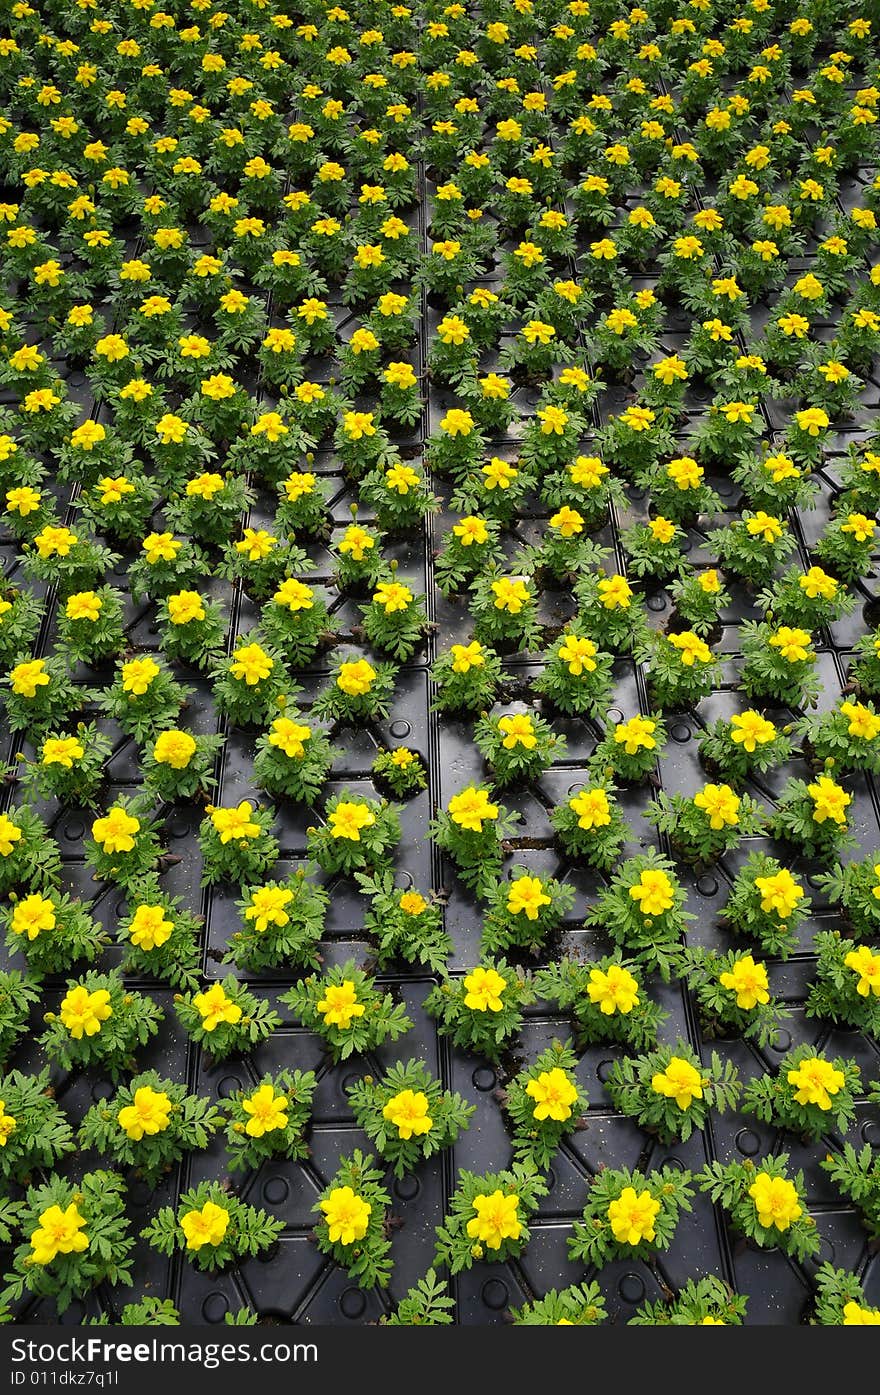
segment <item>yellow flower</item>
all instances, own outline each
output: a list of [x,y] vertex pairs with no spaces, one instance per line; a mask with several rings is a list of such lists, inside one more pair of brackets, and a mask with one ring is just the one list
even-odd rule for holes
[[364,659],[353,661],[342,662],[336,681],[337,687],[343,692],[350,696],[360,696],[369,692],[376,678],[376,670]]
[[788,662],[802,662],[811,658],[809,648],[811,644],[811,637],[810,633],[800,628],[794,628],[787,626],[781,626],[777,632],[770,637],[769,644],[779,650],[781,656]]
[[92,836],[106,854],[110,854],[133,851],[135,844],[135,836],[141,828],[139,819],[117,805],[108,810],[107,815],[94,821],[92,825]]
[[164,907],[160,905],[139,905],[135,911],[130,921],[128,934],[132,944],[146,952],[159,948],[167,942],[174,930],[174,923],[167,918]]
[[234,651],[229,673],[236,679],[243,682],[249,687],[255,687],[272,673],[275,661],[256,643],[239,647]]
[[66,737],[44,739],[41,750],[41,762],[44,766],[59,765],[68,770],[72,769],[74,762],[82,759],[86,750],[77,737]]
[[672,1056],[664,1072],[657,1072],[652,1076],[651,1087],[654,1092],[674,1101],[680,1110],[684,1111],[688,1109],[693,1101],[703,1098],[703,1080],[698,1070],[689,1061],[677,1056]]
[[467,1222],[466,1230],[468,1237],[492,1250],[499,1250],[506,1240],[518,1240],[524,1229],[518,1215],[519,1198],[516,1194],[506,1195],[499,1189],[490,1194],[477,1194],[473,1200],[474,1217]]
[[502,744],[505,749],[512,750],[519,746],[531,751],[538,744],[532,720],[527,714],[512,714],[501,718],[498,722],[498,728],[504,737]]
[[23,518],[28,516],[39,509],[42,497],[40,492],[28,486],[21,486],[7,491],[6,500],[7,512],[16,513]]
[[222,983],[214,983],[209,989],[194,995],[192,1002],[201,1019],[201,1026],[206,1033],[213,1032],[220,1024],[237,1025],[243,1016],[242,1008],[227,995]]
[[465,991],[464,1005],[472,1010],[480,1012],[500,1012],[503,1006],[502,998],[507,986],[505,979],[493,968],[485,968],[478,966],[463,978],[463,986]]
[[325,1025],[337,1027],[345,1031],[350,1027],[352,1020],[363,1016],[366,1011],[365,1005],[358,1002],[355,983],[346,979],[340,984],[326,986],[324,995],[316,1004],[317,1010],[322,1014]]
[[372,597],[373,602],[383,607],[385,615],[406,611],[413,599],[413,593],[408,586],[395,582],[386,582],[379,584]]
[[157,1091],[148,1086],[142,1086],[135,1091],[132,1104],[121,1108],[117,1116],[119,1126],[129,1139],[136,1142],[141,1141],[145,1135],[151,1137],[163,1132],[168,1127],[172,1105],[169,1097],[164,1091]]
[[4,1100],[0,1100],[0,1148],[6,1147],[11,1136],[15,1131],[17,1127],[17,1121],[14,1116],[6,1113],[6,1108]]
[[56,527],[49,524],[35,536],[34,543],[41,558],[45,559],[54,556],[66,558],[78,541],[77,535],[65,527]]
[[784,526],[781,520],[762,511],[758,511],[752,518],[748,519],[746,525],[747,531],[751,536],[760,537],[769,545],[783,536]]
[[872,742],[880,733],[880,717],[863,704],[846,701],[840,704],[840,713],[848,719],[848,734]]
[[290,918],[285,908],[293,900],[293,892],[285,887],[260,887],[252,893],[249,904],[244,911],[244,918],[253,922],[254,929],[259,933],[264,933],[270,925],[281,927],[289,923]]
[[158,533],[152,532],[143,539],[142,546],[147,562],[152,565],[158,562],[174,561],[182,546],[182,542],[174,538],[172,534],[168,532]]
[[208,501],[224,488],[224,479],[220,474],[213,472],[205,472],[187,483],[185,494],[189,497],[198,497]]
[[524,580],[519,577],[501,577],[491,583],[491,589],[494,595],[494,607],[513,615],[519,614],[532,597]]
[[850,534],[859,544],[873,540],[876,524],[865,515],[858,513],[849,513],[846,522],[841,525],[841,532]]
[[863,945],[847,953],[844,960],[845,966],[860,976],[856,986],[858,994],[863,997],[868,997],[870,993],[880,998],[880,954],[873,953],[869,947]]
[[143,696],[160,672],[159,665],[153,660],[149,658],[131,660],[121,667],[121,680],[123,691],[134,696]]
[[389,385],[400,390],[407,390],[416,386],[417,380],[414,370],[409,363],[395,361],[388,364],[382,375],[383,380]]
[[610,825],[611,815],[608,797],[604,789],[585,790],[569,799],[568,807],[578,817],[578,827],[586,831]]
[[9,676],[12,690],[15,694],[30,700],[36,697],[38,688],[48,686],[50,682],[50,676],[45,671],[44,660],[36,659],[18,664],[11,671]]
[[403,892],[399,899],[399,903],[400,908],[406,914],[413,917],[421,915],[426,908],[428,903],[420,893],[415,891]]
[[261,833],[260,825],[252,819],[254,805],[249,801],[241,801],[237,807],[219,808],[211,808],[210,819],[215,831],[219,834],[221,844],[226,845],[231,841],[259,837]]
[[215,1247],[222,1243],[227,1231],[230,1219],[229,1211],[208,1199],[201,1209],[194,1209],[181,1216],[180,1222],[186,1241],[186,1249],[197,1253],[204,1245]]
[[596,670],[595,656],[598,652],[596,646],[591,640],[572,634],[568,634],[560,646],[557,652],[559,658],[566,664],[571,675],[577,677]]
[[794,1097],[797,1103],[803,1106],[815,1105],[824,1112],[832,1110],[832,1097],[841,1091],[846,1083],[844,1073],[820,1057],[814,1056],[803,1059],[796,1068],[788,1070],[786,1077],[789,1084],[795,1086]]
[[795,419],[798,429],[813,438],[818,437],[821,431],[826,430],[830,424],[830,420],[826,412],[819,408],[809,408],[795,412]]
[[533,1112],[534,1118],[539,1122],[548,1119],[561,1123],[571,1117],[572,1107],[577,1100],[577,1089],[565,1071],[557,1067],[541,1073],[526,1084],[526,1093],[536,1102]]
[[803,899],[803,889],[787,869],[783,868],[777,873],[764,877],[756,877],[754,884],[761,897],[761,910],[766,913],[774,913],[784,920],[790,917]]
[[202,599],[198,593],[193,591],[182,591],[169,596],[166,602],[169,620],[174,625],[188,624],[192,621],[203,621],[206,617],[206,613]]
[[731,970],[722,972],[719,976],[719,982],[722,987],[736,994],[736,1004],[739,1009],[750,1010],[757,1005],[763,1005],[769,1002],[769,987],[766,967],[762,963],[756,962],[750,954],[739,956],[734,962]]
[[830,601],[836,596],[838,589],[838,582],[818,566],[812,566],[798,578],[800,589],[811,599],[822,598]]
[[275,603],[286,607],[292,613],[312,609],[314,605],[314,592],[309,586],[293,578],[287,578],[274,593],[273,598]]
[[529,921],[537,921],[541,907],[553,904],[551,898],[545,894],[543,883],[538,877],[524,876],[510,883],[507,901],[507,911],[514,915],[524,914]]
[[660,1208],[660,1202],[654,1199],[647,1189],[637,1193],[633,1187],[627,1186],[622,1191],[619,1197],[608,1204],[608,1218],[614,1237],[619,1243],[635,1247],[645,1241],[653,1241],[656,1235],[655,1224]]
[[32,1250],[30,1258],[33,1263],[42,1266],[50,1264],[58,1255],[79,1254],[88,1249],[90,1242],[84,1228],[87,1223],[73,1202],[63,1211],[59,1205],[54,1205],[41,1212],[38,1226],[29,1237]]
[[646,868],[641,874],[638,882],[629,888],[629,895],[637,904],[643,916],[651,917],[663,914],[674,906],[674,894],[673,885],[666,873],[658,869]]
[[375,825],[376,817],[365,804],[351,801],[344,801],[339,803],[329,816],[331,835],[336,839],[343,839],[360,843],[360,831]]
[[839,826],[845,826],[846,822],[845,810],[852,801],[852,796],[847,793],[828,776],[819,775],[815,783],[808,785],[808,792],[813,802],[814,808],[812,817],[816,823],[823,824],[827,819]]
[[471,786],[451,798],[448,807],[449,816],[453,822],[463,829],[479,833],[483,833],[483,822],[493,821],[498,817],[499,809],[497,805],[490,802],[486,791]]
[[849,1301],[844,1305],[842,1325],[880,1325],[880,1309],[871,1309],[861,1306],[854,1301]]
[[485,659],[482,648],[478,641],[472,641],[469,645],[453,644],[450,651],[453,659],[452,667],[454,672],[464,674],[468,672],[473,668],[484,667]]
[[311,738],[312,733],[309,727],[285,717],[279,717],[272,722],[268,739],[270,745],[282,751],[288,757],[294,759],[301,759],[305,753],[304,743]]
[[267,558],[278,540],[265,529],[255,529],[248,526],[243,529],[243,538],[235,543],[235,547],[237,552],[251,562],[258,562]]
[[694,805],[705,813],[712,830],[719,831],[724,828],[737,826],[739,821],[740,799],[728,784],[707,784],[693,798]]
[[190,734],[178,729],[170,729],[160,733],[155,742],[153,749],[153,759],[160,764],[165,764],[179,770],[186,768],[196,750],[196,742]]
[[481,472],[484,478],[486,490],[493,491],[496,487],[502,491],[507,490],[512,482],[519,474],[518,470],[509,462],[496,456],[491,458],[489,462],[481,467]]
[[656,748],[656,741],[653,735],[656,729],[656,723],[652,720],[641,716],[637,716],[625,722],[617,724],[614,729],[614,739],[616,744],[623,745],[627,755],[633,756],[641,749],[651,750]]
[[462,546],[469,547],[475,544],[480,545],[485,543],[488,538],[488,531],[486,523],[483,519],[469,514],[453,526],[453,533],[459,540]]
[[550,526],[560,533],[563,538],[570,538],[578,535],[584,530],[584,517],[576,510],[564,505],[549,519]]
[[687,667],[692,667],[697,662],[709,664],[712,660],[712,653],[704,641],[691,631],[685,631],[668,635],[668,640],[671,646],[679,651],[682,663]]
[[799,1202],[797,1190],[793,1183],[782,1177],[772,1177],[765,1172],[760,1171],[747,1192],[754,1202],[759,1224],[766,1229],[774,1228],[784,1233],[802,1214],[802,1208]]
[[288,1101],[286,1095],[276,1095],[271,1082],[259,1086],[249,1097],[242,1100],[243,1111],[250,1116],[245,1126],[245,1132],[249,1137],[260,1138],[266,1134],[286,1128],[288,1121],[287,1107]]
[[348,1246],[363,1238],[366,1234],[372,1209],[371,1205],[353,1191],[350,1186],[333,1188],[326,1198],[322,1199],[319,1204],[328,1226],[329,1239],[331,1243]]
[[57,921],[53,902],[36,893],[32,893],[22,898],[15,904],[10,921],[10,928],[15,935],[26,935],[29,942],[34,941],[43,931],[50,931],[56,927]]
[[421,1091],[415,1092],[410,1089],[403,1089],[385,1104],[382,1111],[383,1117],[395,1127],[401,1139],[408,1140],[414,1136],[423,1136],[430,1132],[433,1125],[433,1120],[429,1113],[429,1102],[427,1096]]
[[60,1020],[73,1039],[81,1040],[83,1036],[92,1037],[100,1032],[102,1023],[112,1016],[112,1009],[109,992],[103,988],[91,992],[83,985],[77,985],[67,991],[60,1004],[59,1013]]
[[659,516],[654,519],[649,521],[648,526],[653,537],[657,541],[663,544],[671,542],[676,532],[676,525],[670,520],[662,516]]

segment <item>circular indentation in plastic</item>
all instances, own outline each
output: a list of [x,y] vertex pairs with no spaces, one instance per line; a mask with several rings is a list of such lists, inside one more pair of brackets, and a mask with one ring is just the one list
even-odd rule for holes
[[670,735],[675,742],[679,744],[685,744],[691,739],[692,735],[691,729],[685,721],[680,721],[673,724],[670,729]]
[[681,550],[684,554],[688,554],[692,551],[694,544],[693,539],[686,537],[681,544]]
[[360,1083],[361,1075],[356,1072],[351,1072],[340,1080],[340,1091],[345,1094],[358,1083]]
[[548,1192],[553,1190],[557,1182],[557,1178],[554,1170],[551,1167],[546,1176],[546,1184]]
[[362,1316],[366,1309],[366,1296],[358,1289],[353,1287],[345,1290],[342,1294],[339,1301],[340,1310],[345,1317],[354,1320]]
[[815,890],[820,890],[822,886],[822,882],[821,875],[817,873],[808,875],[807,880],[809,886]]
[[728,497],[732,495],[733,491],[733,484],[728,480],[720,480],[713,485],[718,494],[723,497]]
[[389,726],[390,733],[396,740],[401,740],[408,736],[412,730],[411,724],[405,720],[396,720]]
[[395,879],[395,884],[399,890],[404,891],[410,888],[414,885],[414,879],[411,873],[401,868],[396,874]]
[[179,815],[168,824],[168,831],[171,836],[178,839],[187,837],[191,831],[190,821]]
[[473,1073],[472,1078],[472,1082],[475,1088],[481,1091],[486,1092],[494,1088],[497,1078],[495,1073],[490,1067],[479,1067]]
[[421,1190],[421,1184],[418,1178],[414,1176],[406,1176],[396,1181],[393,1186],[393,1190],[396,1196],[402,1201],[412,1201],[418,1196]]
[[230,1075],[221,1080],[218,1085],[218,1093],[221,1098],[229,1098],[237,1091],[242,1088],[240,1078]]
[[284,1177],[274,1176],[267,1179],[262,1188],[262,1195],[266,1202],[273,1205],[279,1205],[285,1201],[289,1194],[289,1183]]
[[623,713],[620,709],[614,708],[609,708],[607,715],[609,722],[614,724],[618,724],[623,721]]
[[115,913],[118,918],[122,918],[126,916],[128,912],[128,903],[124,897],[118,900],[115,904]]
[[481,1296],[486,1306],[493,1310],[501,1310],[508,1301],[509,1293],[507,1284],[498,1278],[487,1281],[484,1285]]
[[739,1131],[735,1137],[735,1144],[740,1153],[747,1157],[752,1157],[757,1155],[761,1147],[761,1141],[759,1137],[753,1130],[746,1128]]
[[667,1167],[674,1170],[685,1171],[686,1167],[683,1161],[678,1157],[674,1155],[669,1155],[662,1160],[661,1167]]
[[79,842],[82,838],[85,832],[85,825],[82,820],[72,819],[65,825],[64,831],[64,835],[67,840],[73,842]]
[[631,1272],[622,1276],[618,1286],[619,1295],[624,1301],[633,1304],[638,1303],[645,1295],[645,1283],[639,1274]]
[[718,884],[716,879],[709,874],[700,878],[696,884],[698,892],[703,896],[710,897],[716,894],[718,888]]
[[597,1065],[596,1074],[599,1080],[603,1083],[607,1081],[610,1076],[615,1064],[614,1060],[603,1060]]
[[820,1238],[819,1248],[817,1254],[817,1259],[820,1263],[833,1262],[836,1253],[834,1244],[826,1236]]
[[662,593],[655,593],[647,597],[647,605],[650,610],[658,613],[666,609],[667,603],[666,596]]
[[784,1028],[777,1028],[772,1039],[769,1044],[771,1049],[781,1054],[785,1052],[791,1047],[792,1039],[790,1032]]
[[145,1181],[137,1179],[133,1179],[128,1186],[127,1193],[129,1200],[137,1207],[142,1207],[148,1204],[153,1194],[153,1190]]
[[100,1081],[95,1083],[92,1089],[92,1099],[96,1102],[100,1102],[111,1098],[114,1092],[112,1084],[107,1081]]
[[862,1139],[873,1149],[880,1149],[880,1125],[875,1121],[868,1120],[863,1123],[860,1131]]

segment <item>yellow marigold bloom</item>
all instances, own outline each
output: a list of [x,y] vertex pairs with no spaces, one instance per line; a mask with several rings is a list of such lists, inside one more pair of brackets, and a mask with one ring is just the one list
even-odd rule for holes
[[584,524],[583,516],[576,510],[564,504],[549,520],[550,526],[565,538],[570,538],[578,535],[583,532]]
[[790,663],[807,661],[810,657],[811,634],[803,629],[786,626],[781,626],[769,639],[770,646],[777,649],[783,658]]
[[682,664],[687,667],[692,667],[697,663],[712,663],[712,652],[702,639],[691,631],[684,631],[676,634],[671,634],[667,636],[669,643],[679,652]]
[[632,589],[624,577],[620,575],[601,578],[598,583],[599,601],[605,609],[628,609],[632,598]]
[[121,1108],[118,1113],[117,1120],[120,1128],[131,1141],[140,1142],[145,1136],[152,1137],[165,1131],[169,1124],[172,1105],[170,1098],[164,1091],[157,1091],[148,1086],[142,1086],[135,1091],[132,1104]]
[[726,827],[736,827],[739,822],[740,799],[728,784],[708,784],[693,797],[694,805],[706,815],[712,830],[719,831]]
[[640,749],[651,750],[655,749],[657,744],[653,734],[656,729],[656,724],[653,720],[640,716],[635,716],[627,721],[617,724],[614,729],[614,739],[616,744],[623,745],[626,754],[631,756],[636,754]]
[[604,789],[585,790],[569,799],[568,807],[578,817],[578,827],[586,831],[610,825],[611,815],[608,797]]
[[876,954],[867,946],[862,945],[847,953],[844,960],[844,965],[860,977],[856,987],[859,995],[866,998],[871,994],[880,998],[880,954]]
[[260,887],[252,893],[249,904],[244,911],[244,919],[252,921],[254,929],[262,935],[270,925],[281,927],[289,923],[290,918],[285,908],[293,900],[293,892],[284,887]]
[[812,817],[815,823],[821,824],[829,820],[841,827],[846,826],[846,817],[845,810],[852,801],[852,796],[845,791],[828,776],[820,774],[815,782],[807,787],[814,806]]
[[288,1100],[286,1095],[276,1095],[271,1082],[259,1086],[250,1096],[242,1100],[242,1109],[249,1117],[245,1127],[245,1132],[249,1137],[259,1138],[269,1133],[287,1128],[289,1117],[287,1113]]
[[464,547],[484,544],[488,538],[488,531],[486,523],[483,519],[475,516],[470,515],[461,519],[459,523],[455,524],[452,530],[454,535]]
[[332,838],[357,842],[361,841],[361,830],[373,826],[376,822],[376,817],[366,804],[352,801],[341,801],[329,815],[329,824]]
[[839,709],[842,715],[848,719],[848,734],[867,741],[873,741],[880,733],[880,717],[863,704],[847,701],[841,703]]
[[237,1025],[242,1017],[242,1008],[231,1000],[221,983],[215,983],[208,990],[195,994],[192,1001],[202,1020],[201,1025],[204,1031],[210,1033],[222,1024]]
[[110,855],[117,853],[133,851],[135,844],[135,836],[141,828],[139,819],[117,805],[108,810],[107,815],[94,821],[92,825],[92,836],[101,847],[104,853]]
[[501,717],[498,723],[498,728],[504,737],[502,744],[505,749],[512,750],[519,746],[529,751],[536,747],[537,741],[532,720],[527,714],[513,714]]
[[450,651],[453,659],[453,672],[465,674],[472,668],[485,666],[485,659],[482,648],[478,641],[472,641],[469,645],[453,644]]
[[33,942],[43,931],[50,931],[56,927],[57,921],[53,902],[34,893],[23,897],[15,903],[10,921],[10,929],[14,934],[26,936],[28,941]]
[[491,1250],[499,1250],[506,1240],[518,1240],[524,1229],[518,1215],[519,1198],[516,1194],[506,1195],[499,1189],[490,1194],[477,1194],[472,1201],[476,1215],[467,1222],[466,1230],[469,1238]]
[[363,1239],[366,1234],[372,1209],[371,1205],[353,1191],[350,1186],[333,1188],[327,1197],[321,1200],[319,1204],[327,1223],[330,1242],[347,1246]]
[[346,411],[343,415],[343,431],[346,438],[352,441],[357,441],[375,435],[374,414],[366,412]]
[[133,696],[143,696],[161,671],[159,665],[149,657],[130,661],[121,667],[121,680],[123,691]]
[[453,408],[448,411],[441,420],[440,429],[447,435],[451,437],[468,437],[474,429],[474,419],[469,411]]
[[409,587],[401,583],[393,582],[379,583],[372,597],[373,602],[381,606],[387,616],[407,610],[414,598],[413,593]]
[[533,1113],[535,1120],[540,1122],[549,1119],[559,1122],[563,1122],[571,1117],[573,1105],[577,1102],[577,1089],[565,1071],[558,1067],[543,1072],[526,1084],[526,1092],[535,1102]]
[[77,737],[63,737],[57,738],[49,737],[43,741],[41,749],[41,763],[45,766],[58,765],[65,769],[72,770],[74,762],[82,759],[85,753],[85,748]]
[[260,825],[252,817],[254,810],[251,801],[241,801],[238,806],[230,807],[210,808],[209,813],[214,830],[219,834],[221,844],[225,845],[234,839],[239,840],[259,837],[261,833]]
[[625,1016],[640,1002],[637,981],[627,969],[619,965],[611,964],[606,972],[596,968],[591,971],[587,990],[590,1001],[599,1008],[603,1015],[610,1016],[618,1012]]
[[65,615],[72,620],[85,620],[91,622],[96,622],[100,615],[103,605],[102,599],[92,591],[73,593],[65,604]]
[[84,1228],[86,1224],[75,1203],[71,1203],[66,1209],[53,1205],[41,1212],[38,1225],[31,1233],[29,1238],[32,1249],[29,1257],[32,1263],[41,1266],[49,1265],[58,1255],[81,1254],[89,1248],[90,1240]]
[[614,307],[606,314],[606,326],[613,333],[620,336],[628,329],[635,328],[638,324],[638,319],[632,311],[625,307]]
[[771,544],[783,536],[784,526],[781,520],[768,514],[760,509],[753,517],[747,520],[746,528],[749,535],[762,538],[765,543]]
[[229,1225],[229,1212],[209,1199],[200,1210],[195,1209],[183,1215],[179,1221],[185,1237],[187,1250],[197,1252],[204,1246],[215,1247],[222,1243]]
[[648,527],[654,539],[664,545],[670,543],[675,536],[677,530],[675,524],[670,520],[662,516],[658,516],[648,522]]
[[795,413],[795,419],[798,429],[811,437],[815,438],[830,425],[830,420],[826,412],[820,408],[808,408]]
[[166,944],[174,930],[174,922],[168,919],[164,907],[160,905],[142,905],[137,907],[131,919],[129,927],[129,939],[137,947],[147,952]]
[[7,857],[11,855],[13,848],[22,838],[22,831],[7,814],[0,814],[0,856]]
[[568,671],[572,676],[579,677],[586,673],[595,671],[597,667],[594,656],[598,653],[597,647],[590,639],[570,634],[564,640],[557,652],[559,658],[567,665]]
[[405,362],[391,362],[383,372],[382,377],[387,384],[402,391],[415,387],[417,383],[416,375],[411,365]]
[[831,600],[837,595],[838,585],[836,579],[827,574],[821,567],[813,566],[797,579],[800,589],[811,599],[819,598]]
[[252,688],[271,675],[275,665],[271,657],[256,643],[237,648],[233,654],[233,661],[230,666],[230,672],[233,677]]
[[340,985],[327,985],[324,995],[316,1004],[317,1010],[322,1014],[325,1025],[337,1027],[341,1030],[346,1030],[350,1027],[352,1020],[364,1016],[366,1007],[358,1001],[356,987],[353,981],[345,979]]
[[740,744],[747,753],[753,754],[758,745],[763,745],[774,740],[777,735],[776,727],[758,712],[750,709],[731,718],[731,739],[736,744]]
[[650,1087],[656,1093],[673,1100],[681,1111],[687,1110],[695,1099],[699,1100],[703,1098],[703,1080],[698,1070],[688,1061],[678,1056],[672,1056],[664,1072],[653,1073]]
[[9,676],[12,690],[15,694],[30,700],[36,698],[38,688],[49,686],[51,677],[45,671],[44,660],[36,659],[18,664],[11,671]]
[[663,914],[674,906],[674,891],[672,882],[666,873],[658,869],[646,868],[641,874],[638,882],[629,888],[629,895],[637,904],[642,915],[651,917]]
[[880,1325],[880,1309],[871,1309],[861,1306],[854,1301],[849,1301],[844,1305],[842,1325]]
[[761,909],[766,913],[774,913],[782,919],[788,919],[803,899],[803,889],[794,879],[788,869],[781,869],[778,873],[764,877],[756,877],[755,885],[761,897]]
[[763,963],[756,962],[748,953],[737,958],[729,971],[723,971],[719,976],[720,986],[736,994],[736,1004],[739,1009],[748,1011],[759,1005],[766,1005],[770,1000],[767,970]]
[[491,458],[487,464],[481,467],[486,489],[491,491],[497,488],[503,492],[509,488],[513,480],[517,478],[519,472],[511,463],[496,456]]
[[637,1193],[633,1187],[627,1186],[622,1191],[620,1197],[610,1202],[608,1208],[608,1218],[614,1237],[619,1243],[635,1247],[645,1241],[653,1241],[656,1235],[655,1222],[660,1209],[660,1202],[654,1199],[647,1189]]
[[342,662],[336,681],[337,687],[349,696],[360,696],[369,692],[376,677],[376,671],[365,659]]
[[250,562],[256,562],[264,560],[270,553],[277,542],[276,538],[264,529],[255,529],[251,527],[244,527],[242,539],[235,544],[236,551]]
[[822,1058],[815,1056],[801,1060],[797,1068],[788,1070],[786,1078],[789,1084],[796,1087],[794,1097],[797,1103],[803,1106],[817,1105],[824,1112],[830,1111],[832,1107],[832,1097],[842,1090],[845,1084],[844,1073]]
[[401,1139],[408,1140],[414,1136],[423,1136],[430,1132],[433,1125],[433,1120],[429,1112],[429,1102],[427,1096],[421,1091],[416,1092],[406,1089],[393,1096],[383,1107],[383,1117],[396,1128],[398,1135]]
[[528,343],[533,346],[537,343],[546,346],[556,335],[556,330],[554,326],[538,320],[531,320],[522,328],[521,333]]
[[507,901],[507,910],[512,914],[524,914],[529,921],[537,921],[541,907],[552,904],[551,898],[545,894],[543,882],[538,877],[524,876],[510,883]]
[[169,596],[166,603],[170,622],[175,625],[180,625],[196,621],[203,621],[206,617],[206,611],[201,597],[197,592],[184,590]]
[[374,548],[375,540],[362,528],[357,525],[350,525],[343,536],[339,544],[339,551],[345,555],[350,555],[354,561],[362,561],[368,551]]
[[188,423],[173,413],[165,413],[156,424],[155,430],[162,445],[174,445],[182,443],[189,429]]
[[501,577],[491,583],[495,608],[513,615],[519,614],[523,608],[531,599],[531,594],[526,583],[522,578],[514,577]]
[[765,1172],[760,1171],[747,1192],[754,1202],[759,1224],[766,1229],[777,1229],[784,1233],[802,1214],[802,1208],[799,1201],[797,1190],[793,1183],[784,1178],[771,1176]]
[[95,1036],[100,1032],[102,1024],[112,1016],[112,1009],[109,992],[102,988],[90,993],[84,985],[76,985],[67,991],[60,1004],[59,1017],[63,1025],[74,1040]]
[[856,542],[861,543],[872,541],[875,533],[876,526],[873,520],[861,513],[850,513],[845,521],[841,526],[841,532],[852,536]]
[[448,811],[451,820],[461,828],[471,832],[482,833],[484,822],[493,821],[498,817],[499,807],[490,801],[486,791],[470,786],[449,800]]
[[34,543],[41,558],[46,559],[56,556],[62,558],[67,557],[79,540],[77,534],[65,527],[58,527],[51,525],[47,525],[34,537]]
[[154,744],[153,757],[157,763],[168,765],[174,769],[186,769],[197,748],[195,739],[188,733],[177,729],[169,729],[159,734]]

